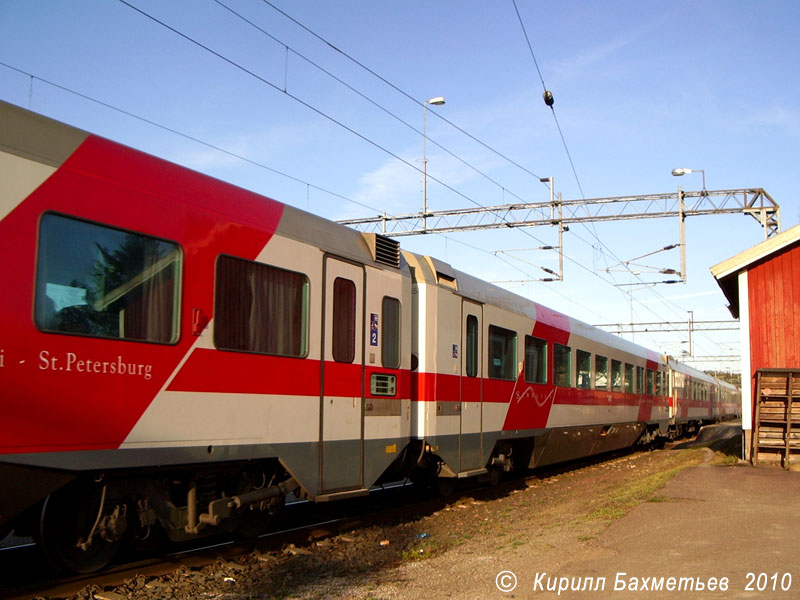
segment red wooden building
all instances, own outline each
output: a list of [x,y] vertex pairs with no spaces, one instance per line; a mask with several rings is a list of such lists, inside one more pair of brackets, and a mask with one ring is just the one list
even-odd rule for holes
[[[732,315],[740,319],[742,388],[742,425],[745,435],[745,452],[747,458],[779,458],[786,466],[793,451],[796,459],[800,457],[800,226],[796,226],[712,267],[711,271],[729,302]],[[797,433],[793,435],[791,431],[794,424]],[[797,406],[792,410],[793,396]]]

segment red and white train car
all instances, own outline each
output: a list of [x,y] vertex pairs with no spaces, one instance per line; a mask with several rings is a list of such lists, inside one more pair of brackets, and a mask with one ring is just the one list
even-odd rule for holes
[[465,477],[478,474],[496,475],[498,469],[542,465],[621,448],[669,434],[668,366],[658,354],[477,279],[435,259],[406,253],[414,283],[415,372],[412,411],[414,433],[432,449],[427,458],[436,460],[439,477]]
[[4,103],[0,105],[0,255],[4,292],[0,298],[0,387],[3,407],[0,422],[0,529],[9,524],[37,536],[58,562],[85,571],[103,563],[125,531],[146,529],[159,521],[176,540],[225,523],[236,507],[268,509],[295,486],[317,501],[365,491],[404,450],[410,435],[411,283],[396,243],[360,233]]
[[715,410],[684,403],[686,370],[664,357],[455,270],[436,259],[402,252],[394,240],[352,230],[0,101],[0,315],[0,531],[34,535],[53,561],[72,570],[89,571],[104,565],[125,537],[145,537],[152,527],[162,527],[173,541],[217,531],[257,529],[291,491],[318,502],[364,493],[378,481],[404,477],[449,486],[460,478],[540,465],[616,449],[668,435],[687,420],[712,420]]
[[669,389],[670,393],[670,419],[675,435],[679,437],[686,433],[696,433],[703,424],[731,418],[738,416],[738,407],[734,404],[739,402],[740,392],[735,386],[725,383],[706,373],[680,363],[667,356],[670,373]]

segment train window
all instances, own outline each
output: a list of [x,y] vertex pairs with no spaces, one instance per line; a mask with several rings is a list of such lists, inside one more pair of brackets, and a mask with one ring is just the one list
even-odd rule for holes
[[332,343],[332,350],[334,361],[344,363],[350,363],[354,361],[356,342],[355,336],[356,322],[356,289],[353,281],[338,276],[334,281],[333,290]]
[[554,346],[554,381],[556,386],[571,387],[571,351],[570,347],[555,343]]
[[621,361],[616,360],[612,359],[611,364],[611,369],[612,391],[622,391],[622,365]]
[[466,321],[466,375],[469,377],[476,377],[478,373],[479,339],[479,325],[478,318],[474,315],[468,315]]
[[654,395],[654,371],[648,368],[646,373],[647,379],[647,389],[646,393],[649,395]]
[[591,385],[591,353],[577,349],[576,354],[577,382],[577,388],[590,389]]
[[381,355],[383,368],[400,368],[400,300],[388,296],[383,298],[382,303]]
[[644,394],[644,367],[636,367],[636,377],[637,375],[636,383],[637,381],[636,388],[636,394]]
[[606,357],[597,355],[595,358],[595,389],[599,389],[603,390],[608,389],[608,358]]
[[220,255],[217,262],[214,340],[218,349],[296,357],[304,357],[307,351],[308,306],[309,302],[309,282],[305,275],[264,264],[229,256]]
[[36,296],[33,320],[41,330],[98,337],[172,344],[177,341],[179,329],[179,306],[182,253],[178,244],[132,232],[95,224],[47,212],[40,220]]
[[543,384],[547,382],[547,345],[545,340],[529,336],[525,336],[525,364],[524,368],[525,378],[525,382],[532,383]]
[[634,366],[628,363],[625,363],[624,368],[624,391],[627,393],[633,393],[634,389]]
[[495,379],[512,380],[516,380],[516,333],[506,329],[492,325],[489,325],[489,377]]

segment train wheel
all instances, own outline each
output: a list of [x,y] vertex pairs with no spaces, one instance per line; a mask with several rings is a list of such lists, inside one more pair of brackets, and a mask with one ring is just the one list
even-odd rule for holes
[[115,506],[105,499],[102,485],[77,483],[66,487],[48,496],[43,505],[37,535],[37,541],[46,557],[57,569],[77,573],[90,573],[101,569],[109,563],[121,543],[126,526],[124,504]]
[[503,471],[501,468],[490,468],[488,472],[488,481],[490,486],[493,487],[497,486],[501,482]]
[[454,492],[456,487],[457,482],[457,478],[453,477],[436,477],[436,489],[442,497],[447,497],[451,496]]

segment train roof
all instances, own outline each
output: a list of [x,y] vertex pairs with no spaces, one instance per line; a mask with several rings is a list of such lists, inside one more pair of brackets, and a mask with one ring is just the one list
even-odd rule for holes
[[716,378],[705,372],[694,368],[682,363],[671,357],[667,357],[668,364],[677,372],[690,376],[696,379],[704,380],[713,383],[717,382]]
[[569,324],[570,332],[587,339],[616,348],[633,355],[644,356],[649,359],[663,364],[666,360],[659,353],[549,308],[495,285],[482,280],[465,272],[457,270],[447,263],[429,256],[420,255],[404,251],[410,264],[418,269],[418,278],[422,278],[427,284],[436,284],[452,290],[463,297],[484,304],[489,304],[534,319],[553,320],[549,324],[563,330],[565,319]]

